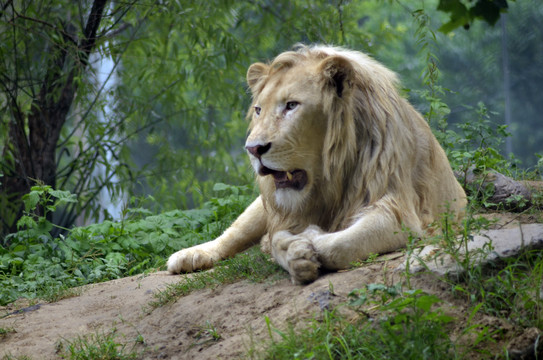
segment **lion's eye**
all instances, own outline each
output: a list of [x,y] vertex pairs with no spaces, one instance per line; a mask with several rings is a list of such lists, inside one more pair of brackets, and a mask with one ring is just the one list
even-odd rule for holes
[[299,104],[299,103],[295,101],[291,101],[286,103],[286,110],[292,110],[296,108]]
[[256,115],[260,115],[261,109],[261,107],[257,106],[256,107],[255,105],[254,110],[256,114]]

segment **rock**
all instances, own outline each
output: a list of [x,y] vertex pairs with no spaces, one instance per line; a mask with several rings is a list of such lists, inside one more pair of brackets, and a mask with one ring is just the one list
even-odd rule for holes
[[466,258],[466,252],[464,246],[455,254],[447,253],[445,249],[432,245],[426,246],[421,249],[415,249],[410,255],[408,252],[407,262],[400,266],[395,270],[404,271],[408,268],[410,273],[415,273],[428,270],[439,275],[456,276],[460,275],[464,272],[463,261],[468,261],[470,265],[485,265],[500,259],[517,256],[524,251],[543,249],[543,224],[519,224],[519,228],[482,231],[468,240],[467,246],[469,258]]

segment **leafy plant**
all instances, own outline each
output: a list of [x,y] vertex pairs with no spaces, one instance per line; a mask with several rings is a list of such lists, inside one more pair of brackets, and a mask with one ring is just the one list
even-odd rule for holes
[[[460,131],[447,130],[445,142],[449,157],[453,166],[462,176],[462,183],[468,194],[470,206],[475,210],[482,207],[489,208],[498,206],[488,200],[494,193],[494,187],[488,179],[492,177],[491,171],[496,171],[503,174],[511,176],[516,166],[514,159],[506,159],[500,152],[505,138],[510,136],[505,125],[496,126],[491,122],[489,112],[485,105],[480,102],[476,110],[477,120],[456,125]],[[508,202],[520,204],[524,199],[517,197],[509,197]],[[469,177],[474,180],[468,182]]]
[[[24,204],[25,210],[23,214],[17,222],[17,229],[21,230],[18,234],[27,240],[27,245],[32,245],[34,241],[38,240],[42,242],[47,242],[51,240],[50,233],[54,225],[49,219],[51,214],[56,211],[58,207],[67,203],[78,202],[74,195],[67,191],[63,191],[52,189],[52,187],[47,185],[40,184],[32,187],[30,192],[22,197]],[[10,244],[13,237],[8,235],[4,240],[6,244]],[[23,250],[19,246],[18,251]]]
[[149,211],[143,208],[124,209],[124,218],[120,222],[105,221],[101,223],[72,229],[66,234],[53,238],[49,231],[54,226],[43,214],[39,215],[34,211],[40,206],[46,211],[53,211],[60,203],[73,200],[72,196],[65,192],[59,192],[46,186],[37,188],[25,198],[28,208],[28,213],[20,222],[20,230],[7,236],[8,245],[0,248],[0,304],[6,304],[20,297],[42,297],[53,299],[63,296],[72,296],[73,292],[67,289],[77,286],[131,275],[163,266],[168,256],[177,250],[210,240],[220,235],[254,198],[252,189],[245,187],[235,187],[217,183],[215,192],[222,197],[212,199],[199,209],[181,211],[177,210],[149,216]]

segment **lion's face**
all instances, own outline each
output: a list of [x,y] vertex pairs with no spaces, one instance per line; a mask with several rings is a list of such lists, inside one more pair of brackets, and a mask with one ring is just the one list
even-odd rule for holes
[[[259,178],[258,180],[263,193],[272,193],[277,206],[286,210],[293,210],[300,207],[311,194],[322,175],[322,152],[326,129],[326,119],[322,105],[322,83],[316,73],[316,64],[312,66],[303,66],[298,65],[277,71],[268,76],[253,93],[254,97],[250,130],[246,143],[246,147],[253,167]],[[267,66],[255,63],[249,70],[248,77],[260,78]]]

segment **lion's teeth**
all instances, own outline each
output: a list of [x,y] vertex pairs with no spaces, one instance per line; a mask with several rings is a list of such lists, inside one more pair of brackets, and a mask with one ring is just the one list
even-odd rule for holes
[[291,181],[293,177],[291,173],[287,171],[286,174],[287,177],[289,181]]

